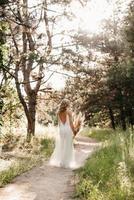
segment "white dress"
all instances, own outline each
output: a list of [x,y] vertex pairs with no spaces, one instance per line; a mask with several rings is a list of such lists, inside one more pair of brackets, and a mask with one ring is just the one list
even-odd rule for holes
[[49,161],[49,164],[55,166],[69,168],[74,168],[75,166],[74,152],[73,141],[73,132],[70,126],[69,116],[67,114],[66,118],[66,122],[64,123],[59,119],[59,133],[57,135],[55,144],[55,148],[53,153]]

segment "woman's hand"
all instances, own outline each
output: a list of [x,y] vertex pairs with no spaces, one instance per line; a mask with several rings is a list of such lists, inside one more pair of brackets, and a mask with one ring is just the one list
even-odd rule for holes
[[74,133],[74,138],[78,132],[77,130],[74,130],[73,135]]

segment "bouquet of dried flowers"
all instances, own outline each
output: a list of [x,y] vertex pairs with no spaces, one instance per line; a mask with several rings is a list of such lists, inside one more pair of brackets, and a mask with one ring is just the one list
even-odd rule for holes
[[81,112],[76,116],[74,116],[74,127],[76,132],[75,136],[81,131],[84,124],[84,115],[83,117]]

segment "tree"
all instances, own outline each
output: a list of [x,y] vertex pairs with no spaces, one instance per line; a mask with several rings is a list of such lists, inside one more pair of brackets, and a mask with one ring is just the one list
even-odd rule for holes
[[[128,60],[128,54],[126,51],[126,40],[124,40],[124,35],[125,33],[123,19],[124,18],[120,19],[117,10],[112,20],[112,18],[105,21],[104,25],[103,32],[98,35],[91,36],[82,33],[75,36],[77,43],[85,49],[90,56],[89,62],[82,62],[87,58],[83,57],[80,64],[78,61],[72,63],[72,66],[75,65],[73,72],[78,76],[79,76],[78,81],[74,78],[73,84],[69,92],[71,96],[73,90],[76,91],[80,99],[79,105],[86,113],[86,120],[91,122],[92,118],[106,122],[109,117],[112,126],[115,130],[115,126],[119,125],[125,130],[128,124],[129,125],[133,126],[133,89],[132,87],[134,79],[133,78],[132,61],[130,65],[130,55]],[[133,17],[130,21],[130,16],[132,16],[132,5],[131,7],[131,14],[129,14],[129,21],[127,21],[127,34],[131,35],[131,37],[127,39],[130,43],[129,44],[129,52],[133,53],[132,47],[133,24],[132,26]],[[96,53],[101,53],[101,57],[95,56]],[[94,67],[91,67],[93,62],[94,62]],[[98,119],[95,116],[100,116]],[[67,62],[67,67],[69,64]]]
[[[27,129],[28,138],[35,134],[35,123],[36,109],[38,93],[42,88],[55,71],[53,71],[48,79],[45,79],[45,71],[51,67],[51,65],[56,64],[57,66],[61,64],[58,61],[61,55],[58,57],[53,56],[52,51],[53,50],[52,43],[52,39],[56,33],[55,33],[53,29],[59,19],[63,16],[67,16],[70,15],[65,12],[63,7],[63,12],[59,13],[48,8],[51,4],[57,4],[57,1],[51,1],[43,0],[41,3],[34,6],[29,6],[29,0],[21,0],[23,1],[10,2],[4,11],[4,17],[9,26],[10,33],[7,35],[7,39],[10,51],[10,57],[12,58],[12,62],[8,71],[15,80],[17,91],[20,101],[23,106],[24,110],[27,120],[28,124]],[[63,1],[62,3],[68,4],[71,1]],[[51,15],[47,12],[55,13]]]

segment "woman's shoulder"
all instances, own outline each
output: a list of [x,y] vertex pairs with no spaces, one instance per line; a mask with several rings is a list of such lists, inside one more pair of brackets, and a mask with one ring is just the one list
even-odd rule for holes
[[59,110],[55,113],[58,115],[59,115],[60,111]]
[[58,110],[57,115],[58,116],[60,116],[63,115],[61,116],[66,115],[72,116],[72,111],[71,110],[67,110],[63,112],[59,112]]
[[72,116],[72,111],[70,110],[68,110],[66,111],[69,116]]

